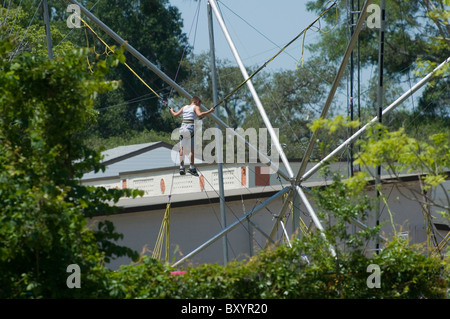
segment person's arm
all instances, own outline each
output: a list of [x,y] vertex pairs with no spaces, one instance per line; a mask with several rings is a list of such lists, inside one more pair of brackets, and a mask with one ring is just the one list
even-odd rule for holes
[[171,113],[174,117],[178,117],[181,113],[182,114],[184,106],[180,109],[180,110],[176,112],[172,110],[174,109],[171,108],[169,109]]
[[212,108],[210,110],[203,112],[200,111],[200,108],[197,104],[194,109],[195,112],[198,117],[201,118],[211,113],[216,109]]

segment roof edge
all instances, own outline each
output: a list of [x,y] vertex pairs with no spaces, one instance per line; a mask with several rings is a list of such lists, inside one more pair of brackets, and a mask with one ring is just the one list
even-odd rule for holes
[[113,159],[102,162],[103,165],[107,166],[127,159],[141,154],[152,150],[160,147],[164,147],[168,149],[172,149],[174,145],[171,145],[165,142],[161,141],[157,142],[154,143],[154,144],[147,146],[132,152],[128,153],[124,155],[113,158]]

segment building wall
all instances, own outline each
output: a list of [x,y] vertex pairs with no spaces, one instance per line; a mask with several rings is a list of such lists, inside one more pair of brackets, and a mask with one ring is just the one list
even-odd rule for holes
[[[122,207],[122,213],[112,216],[101,216],[90,219],[91,224],[103,219],[109,219],[115,224],[117,231],[124,234],[124,239],[118,243],[127,246],[139,252],[143,251],[149,254],[153,251],[164,216],[166,204],[171,201],[170,236],[170,261],[174,262],[194,250],[222,230],[219,200],[219,178],[216,164],[197,164],[200,177],[195,177],[190,175],[180,176],[176,167],[132,171],[135,167],[124,160],[120,166],[124,171],[97,178],[91,174],[88,179],[83,180],[83,184],[101,186],[108,188],[136,188],[144,191],[144,196],[133,199],[122,198],[117,205]],[[243,164],[223,164],[224,187],[226,199],[227,225],[229,225],[289,183],[271,172],[266,166],[260,163],[247,163]],[[384,184],[383,191],[389,204],[389,210],[382,203],[381,218],[383,237],[392,237],[394,233],[391,221],[391,214],[396,230],[413,243],[424,243],[427,239],[425,222],[421,207],[413,197],[411,191],[419,191],[419,186],[417,181],[398,184],[394,183]],[[242,259],[250,256],[265,246],[267,240],[265,236],[271,232],[282,206],[282,197],[272,203],[250,218],[255,225],[251,225],[246,220],[228,234],[228,251],[229,259]],[[224,263],[222,238],[189,260],[194,263]],[[316,172],[312,177],[302,183],[303,186],[312,187],[323,186],[330,182]],[[302,202],[301,202],[298,208],[295,204],[295,215],[300,216],[307,227],[315,228]],[[293,212],[289,211],[285,220],[286,230],[290,237],[293,232]],[[348,167],[345,163],[332,163],[331,168],[332,172],[340,171],[345,177]],[[122,258],[112,262],[109,267],[114,268],[130,263],[130,259]],[[362,222],[369,226],[375,225],[375,211],[371,211],[368,220]],[[438,199],[447,197],[441,189],[432,194]],[[434,222],[449,223],[442,220],[434,209]],[[301,162],[290,163],[294,172],[298,171]],[[374,186],[367,188],[367,195],[375,197]],[[368,242],[367,247],[369,254],[375,247],[375,242]],[[279,225],[276,238],[283,239],[283,230]],[[439,242],[446,235],[447,231],[442,231],[437,234]],[[359,227],[349,226],[350,231],[357,231]],[[311,168],[314,163],[309,163],[307,169]],[[450,188],[447,181],[446,189]],[[316,210],[313,200],[310,199]]]
[[[222,230],[221,214],[218,202],[187,206],[173,205],[170,210],[170,262],[174,262],[189,253]],[[165,209],[154,210],[96,217],[90,220],[91,226],[100,220],[106,219],[113,222],[118,232],[124,235],[124,239],[118,243],[140,252],[145,251],[150,256],[154,250],[160,228],[164,217]],[[227,235],[228,243],[229,259],[243,259],[248,257],[254,252],[264,247],[266,243],[265,237],[252,225],[244,221]],[[231,224],[260,203],[261,199],[247,199],[243,201],[234,200],[226,202],[226,215],[227,225]],[[223,263],[224,259],[222,238],[189,260],[194,263]],[[273,226],[273,214],[277,212],[282,203],[280,198],[255,215],[251,220],[268,235],[271,231]],[[110,267],[114,269],[131,261],[127,258],[120,258],[110,263]],[[286,223],[286,228],[292,229],[290,219]],[[277,232],[278,237],[282,235],[281,229]],[[165,256],[163,247],[162,260]]]
[[[199,205],[191,205],[185,206],[181,203],[172,203],[170,221],[170,262],[173,263],[196,248],[221,231],[221,220],[220,207],[217,200],[212,199]],[[426,239],[425,223],[420,205],[414,200],[410,198],[410,191],[419,190],[418,182],[408,182],[400,184],[388,184],[383,186],[383,191],[389,204],[389,211],[383,203],[381,213],[382,235],[388,238],[394,237],[391,215],[397,232],[406,236],[411,243],[424,243]],[[117,231],[124,234],[124,239],[119,243],[141,252],[145,250],[148,255],[154,250],[160,227],[163,220],[165,208],[126,213],[105,217],[95,217],[90,222],[106,219],[110,220],[115,224]],[[265,236],[254,226],[245,221],[227,235],[229,259],[242,259],[248,257],[264,247],[267,241]],[[257,213],[251,218],[252,222],[266,234],[270,234],[275,222],[275,216],[280,212],[282,204],[281,197]],[[265,197],[240,200],[226,200],[226,217],[228,226],[267,198],[267,193]],[[214,243],[189,261],[195,264],[202,263],[224,263],[222,238]],[[299,215],[307,226],[314,226],[304,207],[301,203]],[[292,212],[288,210],[285,222],[288,235],[292,236]],[[122,264],[128,264],[130,260],[123,258],[111,262],[110,267],[115,269]],[[371,211],[369,215],[369,219],[362,222],[368,226],[375,225],[375,212]],[[279,225],[276,238],[284,240],[282,227]],[[367,247],[368,253],[372,252],[375,247],[375,242],[368,242]],[[375,196],[375,190],[370,186],[367,190],[369,196]],[[441,240],[445,236],[444,232],[438,235]],[[358,227],[350,226],[353,231],[357,231]]]
[[[173,195],[184,194],[188,192],[193,193],[205,191],[215,191],[219,189],[219,177],[216,165],[206,165],[197,168],[200,174],[200,178],[188,174],[183,176],[179,174],[178,168],[161,170],[133,172],[124,172],[117,176],[106,179],[94,179],[82,181],[84,185],[102,186],[108,188],[130,188],[139,189],[144,191],[144,197],[153,197],[171,194]],[[237,189],[243,189],[250,186],[249,180],[247,176],[249,173],[249,166],[228,166],[223,169],[224,190]]]

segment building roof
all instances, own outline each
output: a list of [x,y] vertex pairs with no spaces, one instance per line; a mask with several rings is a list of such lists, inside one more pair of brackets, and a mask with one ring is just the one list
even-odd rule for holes
[[[121,198],[119,205],[123,212],[131,212],[155,209],[163,209],[169,200],[176,205],[196,205],[218,201],[220,197],[218,191],[218,181],[216,164],[208,164],[197,158],[195,164],[202,164],[199,172],[204,178],[203,182],[200,178],[194,178],[190,175],[180,177],[175,170],[179,163],[179,153],[177,148],[164,142],[149,143],[121,146],[101,152],[103,158],[102,162],[105,166],[105,172],[97,172],[91,171],[83,176],[82,181],[88,184],[110,188],[122,188],[127,187],[145,190],[146,196],[136,198]],[[225,196],[227,201],[240,200],[244,198],[263,197],[270,196],[291,182],[278,180],[276,174],[270,177],[267,185],[262,186],[256,182],[258,174],[256,168],[260,163],[247,164],[248,168],[242,173],[242,164],[230,164],[224,166],[224,178]],[[306,188],[326,185],[332,181],[316,172],[306,181],[301,184]],[[337,162],[330,164],[330,169],[335,172],[340,171],[345,175],[349,166],[344,163]],[[405,181],[414,181],[420,178],[420,174],[411,172],[402,174],[400,178]],[[398,181],[398,177],[394,177],[383,171],[382,177],[384,184]],[[294,172],[299,169],[300,162],[291,163]],[[315,163],[308,163],[307,168],[311,167]]]
[[156,145],[160,143],[158,142],[151,142],[153,143],[135,144],[133,145],[119,146],[112,149],[106,150],[101,153],[103,157],[102,162],[108,162],[116,160],[120,158],[143,150]]
[[147,170],[174,167],[178,165],[179,161],[178,151],[174,150],[172,145],[163,142],[155,142],[151,143],[137,144],[125,146],[121,146],[101,152],[103,158],[102,162],[105,166],[105,172],[100,171],[98,172],[92,171],[84,175],[82,180],[97,179],[118,176],[122,172]]

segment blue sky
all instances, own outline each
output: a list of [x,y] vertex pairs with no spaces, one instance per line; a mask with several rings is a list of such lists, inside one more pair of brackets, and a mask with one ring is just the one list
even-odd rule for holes
[[[261,66],[297,35],[316,18],[316,15],[306,10],[306,0],[219,0],[218,5],[226,25],[241,58],[246,66]],[[194,46],[194,53],[198,54],[209,51],[208,19],[207,12],[207,0],[200,0],[200,8],[198,2],[191,0],[169,0],[170,4],[178,8],[184,21],[184,31],[189,37],[190,44]],[[297,41],[292,44],[281,54],[266,67],[267,71],[285,69],[295,70],[298,61],[301,55],[302,36]],[[214,15],[213,14],[216,54],[218,59],[227,59],[234,63],[234,58]],[[306,33],[305,44],[314,42],[319,35],[315,32],[310,31]],[[308,58],[308,52],[304,50],[304,59]],[[199,7],[198,19],[196,13]]]
[[[313,21],[317,18],[317,14],[306,11],[307,0],[216,0],[226,25],[243,62],[247,66],[261,66],[272,57],[284,46],[296,36]],[[189,37],[190,44],[194,46],[194,53],[209,52],[209,42],[207,8],[207,0],[200,0],[199,15],[197,20],[196,13],[199,3],[193,0],[169,0],[171,5],[178,7],[184,21],[184,31]],[[266,71],[295,70],[301,54],[303,36],[298,39],[264,69]],[[213,14],[216,54],[216,58],[228,60],[235,64],[235,60],[214,15]],[[361,79],[362,91],[361,95],[364,96],[365,88],[368,84],[368,79],[374,71],[373,67],[371,70],[363,70]],[[310,29],[306,34],[305,45],[317,42],[321,34]],[[346,101],[345,91],[338,91],[336,98],[342,101],[341,105],[345,109]],[[413,95],[405,104],[411,107],[413,103],[421,95],[421,91]],[[311,54],[305,48],[304,55],[305,62]],[[194,37],[196,22],[198,24],[194,44]],[[406,85],[405,90],[410,89]],[[338,14],[346,14],[342,12]]]

